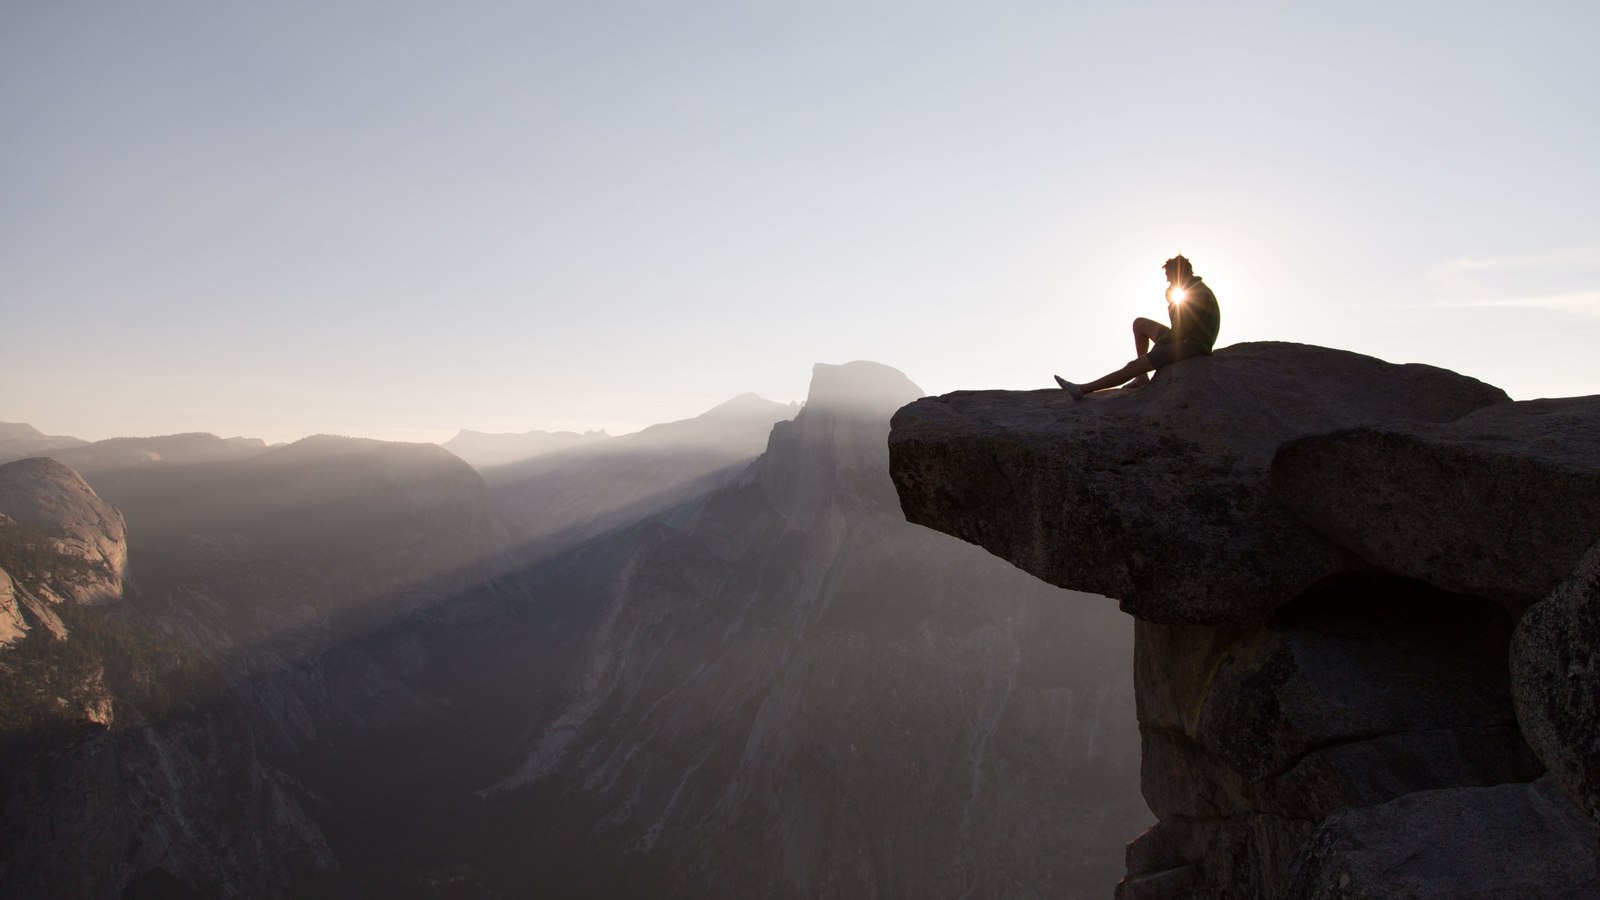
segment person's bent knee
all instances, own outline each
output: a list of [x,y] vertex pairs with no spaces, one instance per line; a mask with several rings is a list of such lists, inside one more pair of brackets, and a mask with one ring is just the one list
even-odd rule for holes
[[1145,337],[1155,341],[1171,329],[1167,326],[1150,319],[1141,317],[1134,320],[1132,328],[1135,335]]

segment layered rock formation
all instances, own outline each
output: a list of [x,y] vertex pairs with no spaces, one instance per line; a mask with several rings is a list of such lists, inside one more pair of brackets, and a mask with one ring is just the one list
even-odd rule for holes
[[[958,393],[919,401],[896,414],[890,439],[892,472],[907,518],[979,544],[1053,584],[1112,595],[1136,618],[1135,672],[1146,800],[1161,821],[1129,846],[1122,898],[1184,897],[1598,896],[1593,835],[1573,800],[1594,802],[1594,643],[1573,645],[1568,624],[1593,617],[1594,575],[1577,574],[1522,627],[1514,705],[1508,649],[1517,615],[1563,581],[1600,534],[1600,400],[1511,402],[1497,389],[1447,371],[1301,345],[1243,344],[1168,368],[1148,388],[1099,394],[1077,403],[1059,391]],[[1535,755],[1523,738],[1519,712],[1534,738]]]

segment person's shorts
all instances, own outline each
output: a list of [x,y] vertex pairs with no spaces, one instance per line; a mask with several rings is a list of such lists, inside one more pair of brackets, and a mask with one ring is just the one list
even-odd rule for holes
[[1181,360],[1204,355],[1209,355],[1208,351],[1203,351],[1184,340],[1176,340],[1168,343],[1156,345],[1148,352],[1147,357],[1154,368],[1159,369]]

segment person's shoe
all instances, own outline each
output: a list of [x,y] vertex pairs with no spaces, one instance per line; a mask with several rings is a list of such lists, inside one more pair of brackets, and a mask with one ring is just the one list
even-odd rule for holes
[[1080,400],[1083,394],[1081,386],[1063,379],[1059,375],[1053,376],[1060,388],[1067,392],[1074,400]]

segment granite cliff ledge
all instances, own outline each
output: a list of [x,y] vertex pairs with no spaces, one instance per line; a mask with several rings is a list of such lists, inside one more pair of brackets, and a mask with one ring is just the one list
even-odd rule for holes
[[1136,618],[1135,672],[1144,795],[1161,822],[1129,845],[1121,898],[1600,897],[1596,860],[1600,756],[1593,742],[1600,613],[1600,529],[1600,397],[1514,403],[1499,389],[1450,371],[1304,345],[1253,342],[1168,367],[1148,387],[1072,400],[1058,390],[961,392],[919,400],[896,413],[889,440],[891,472],[908,520],[963,538],[1058,586],[1113,596]]

